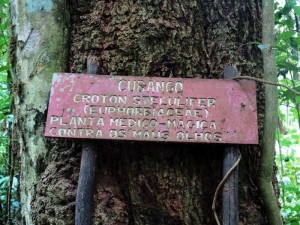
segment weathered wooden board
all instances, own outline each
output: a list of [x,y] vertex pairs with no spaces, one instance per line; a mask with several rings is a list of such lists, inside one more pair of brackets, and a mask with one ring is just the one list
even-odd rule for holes
[[100,76],[85,74],[74,74],[58,73],[53,75],[53,79],[46,126],[45,137],[96,139],[135,140],[152,141],[192,142],[223,143],[258,144],[257,112],[256,103],[256,86],[254,81],[210,80],[174,78],[115,76],[104,75]]

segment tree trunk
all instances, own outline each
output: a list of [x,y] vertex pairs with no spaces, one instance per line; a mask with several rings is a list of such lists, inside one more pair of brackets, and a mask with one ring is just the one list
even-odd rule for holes
[[[19,131],[17,135],[21,154],[22,212],[24,224],[74,224],[75,200],[81,153],[81,142],[55,139],[44,139],[43,134],[52,73],[61,71],[72,72],[85,72],[88,54],[98,57],[102,74],[147,76],[209,78],[222,79],[225,66],[235,66],[242,75],[262,78],[262,56],[258,48],[252,42],[261,42],[261,1],[251,0],[209,1],[205,0],[193,1],[173,1],[169,0],[139,1],[130,0],[126,1],[82,0],[72,1],[68,9],[66,1],[50,1],[16,0],[12,4],[12,20],[14,36],[11,55],[14,71],[14,102],[16,117],[15,128]],[[207,144],[149,143],[125,141],[99,141],[96,181],[94,197],[94,224],[117,225],[209,225],[215,224],[211,208],[214,192],[222,177],[223,145]],[[257,146],[241,146],[240,150],[243,157],[239,167],[239,188],[240,224],[262,225],[268,224],[256,181],[258,170],[261,145]],[[262,137],[264,110],[264,101],[263,88],[258,83],[258,112],[260,141]],[[217,210],[221,216],[221,197],[217,206]],[[71,27],[69,36],[67,28]]]

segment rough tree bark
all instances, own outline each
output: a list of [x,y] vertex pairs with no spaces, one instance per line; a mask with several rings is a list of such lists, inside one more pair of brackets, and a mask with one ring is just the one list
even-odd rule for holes
[[[12,5],[12,26],[13,36],[11,56],[14,73],[14,106],[16,117],[15,126],[21,159],[22,205],[23,224],[74,224],[75,200],[81,152],[80,142],[44,138],[43,133],[52,73],[61,71],[72,72],[85,72],[87,55],[98,56],[102,74],[138,75],[143,76],[166,76],[223,79],[223,69],[229,65],[236,66],[240,74],[261,78],[263,73],[262,64],[262,56],[258,48],[251,43],[261,41],[261,1],[253,0],[246,1],[240,0],[219,1],[195,0],[176,1],[170,0],[138,1],[134,0],[120,1],[94,0],[89,1],[81,0],[69,2],[61,0],[13,0]],[[222,145],[157,143],[99,141],[98,164],[96,181],[94,224],[117,225],[210,225],[215,224],[211,209],[213,195],[222,175],[222,159],[223,149]],[[239,167],[240,224],[264,225],[268,224],[256,180],[261,150],[261,146],[240,146],[243,158]],[[260,142],[262,138],[264,112],[264,100],[263,87],[258,84],[258,109]],[[221,215],[221,202],[217,208]]]

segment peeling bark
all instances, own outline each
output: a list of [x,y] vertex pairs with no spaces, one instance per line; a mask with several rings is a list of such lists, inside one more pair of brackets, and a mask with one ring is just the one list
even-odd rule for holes
[[[16,52],[13,58],[15,95],[14,100],[21,158],[22,176],[22,212],[26,224],[74,224],[76,189],[80,162],[81,144],[77,142],[43,138],[44,123],[52,73],[60,71],[85,72],[87,55],[98,56],[102,74],[108,74],[175,77],[213,78],[222,79],[224,68],[229,65],[236,66],[240,74],[261,78],[263,73],[261,52],[252,42],[261,42],[261,1],[232,1],[173,1],[169,0],[141,1],[129,0],[125,1],[83,0],[72,1],[70,8],[71,29],[69,43],[67,30],[69,21],[68,11],[64,1],[25,1],[37,5],[29,7],[21,0],[12,3],[15,13],[12,18]],[[204,144],[148,143],[124,141],[99,141],[98,164],[96,182],[94,224],[117,225],[172,225],[215,224],[211,207],[214,192],[222,175],[222,161],[223,149],[222,145]],[[264,225],[268,224],[256,182],[261,146],[241,146],[243,158],[239,168],[240,224]],[[263,88],[258,84],[258,109],[260,141],[262,140],[264,109],[264,97]],[[221,202],[216,208],[221,215]]]
[[[65,1],[55,1],[49,0],[45,1],[19,0],[15,0],[11,2],[11,34],[12,32],[10,55],[11,62],[13,69],[13,107],[15,118],[14,129],[16,133],[12,139],[17,143],[21,161],[20,165],[21,169],[20,177],[21,187],[21,199],[22,215],[24,223],[29,224],[45,224],[43,221],[53,220],[52,224],[63,224],[59,221],[65,221],[65,213],[68,208],[65,203],[60,203],[57,199],[66,202],[66,198],[65,193],[59,193],[59,190],[71,183],[66,177],[66,181],[57,178],[52,186],[50,183],[51,178],[48,177],[49,172],[58,170],[57,164],[53,165],[52,151],[55,151],[55,141],[46,141],[43,135],[49,95],[49,85],[51,81],[53,72],[58,71],[64,71],[67,69],[68,41],[68,12],[66,8]],[[38,190],[48,178],[47,189],[40,197]],[[59,210],[59,202],[61,205],[61,219],[54,210]],[[55,215],[55,219],[50,217],[45,213]],[[58,176],[61,172],[56,172],[56,176]],[[73,184],[74,190],[77,184]],[[67,152],[65,148],[64,155]],[[50,207],[53,211],[48,210]],[[60,187],[59,183],[63,183]],[[43,198],[46,194],[47,198]]]

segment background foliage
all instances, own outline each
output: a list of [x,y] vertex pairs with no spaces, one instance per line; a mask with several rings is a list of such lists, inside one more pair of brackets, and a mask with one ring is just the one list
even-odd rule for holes
[[[279,88],[279,107],[278,109],[279,119],[277,135],[277,155],[276,160],[278,168],[278,179],[280,183],[280,200],[282,207],[282,215],[287,225],[300,225],[300,149],[299,145],[300,139],[300,96],[289,90]],[[275,20],[276,40],[276,61],[278,76],[278,82],[289,86],[299,92],[300,90],[300,64],[299,60],[300,42],[300,25],[299,21],[300,17],[300,8],[299,1],[293,0],[281,1],[276,2]]]
[[9,138],[10,130],[13,118],[10,114],[10,92],[8,88],[8,72],[9,68],[8,61],[8,27],[9,21],[8,8],[9,0],[0,0],[0,224],[15,224],[16,220],[15,218],[19,208],[19,204],[17,194],[18,181],[17,177],[14,173],[14,155],[9,145]]

